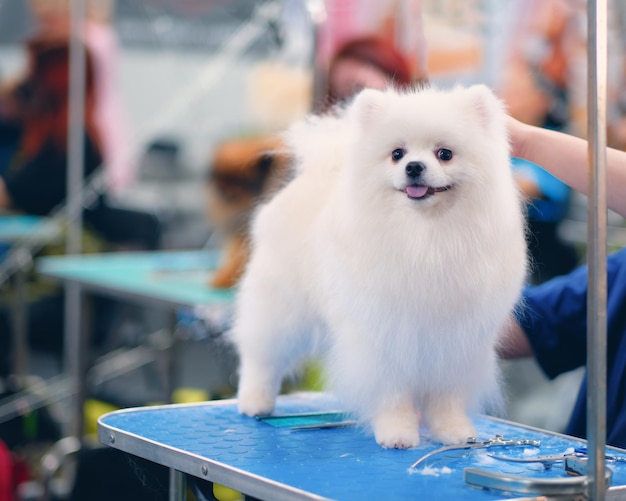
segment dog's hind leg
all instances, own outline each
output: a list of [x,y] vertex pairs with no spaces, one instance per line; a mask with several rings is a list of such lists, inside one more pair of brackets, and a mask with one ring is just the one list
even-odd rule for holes
[[429,428],[432,438],[445,444],[460,444],[466,442],[468,438],[476,436],[476,430],[470,418],[467,413],[467,404],[466,399],[457,395],[432,394],[424,401],[424,416]]

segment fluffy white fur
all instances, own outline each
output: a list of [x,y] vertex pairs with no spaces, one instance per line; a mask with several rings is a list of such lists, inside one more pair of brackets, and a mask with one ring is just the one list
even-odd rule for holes
[[[509,148],[502,105],[485,85],[446,91],[429,89],[401,94],[395,91],[363,90],[347,108],[335,115],[311,118],[294,126],[286,136],[298,164],[297,177],[258,212],[253,226],[251,259],[240,286],[232,335],[240,356],[239,409],[250,416],[272,413],[282,378],[316,347],[325,347],[330,383],[347,408],[372,427],[377,441],[382,447],[407,448],[418,445],[420,412],[434,439],[446,443],[459,443],[476,434],[468,411],[498,384],[494,348],[498,333],[518,299],[527,268],[522,203],[509,168]],[[450,189],[421,198],[408,197],[407,185],[416,183],[407,174],[408,162],[423,162],[419,184]],[[437,156],[442,148],[451,151],[452,159],[443,161]],[[399,161],[391,158],[396,148],[406,153]]]

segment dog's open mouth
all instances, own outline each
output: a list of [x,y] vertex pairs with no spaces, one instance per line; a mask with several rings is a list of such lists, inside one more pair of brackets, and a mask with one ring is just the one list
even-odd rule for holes
[[423,199],[428,197],[437,193],[446,191],[451,188],[451,186],[439,187],[434,187],[423,185],[416,184],[412,184],[405,187],[404,191],[409,198],[416,199]]

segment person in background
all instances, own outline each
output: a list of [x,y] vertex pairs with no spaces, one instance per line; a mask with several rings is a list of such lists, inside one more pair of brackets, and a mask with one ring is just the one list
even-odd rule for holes
[[[567,274],[525,289],[514,319],[503,334],[499,349],[500,356],[508,359],[534,356],[547,376],[553,378],[563,373],[585,365],[587,350],[586,340],[587,314],[587,266],[582,266]],[[626,248],[608,256],[607,265],[607,354],[607,444],[626,448]],[[540,165],[574,189],[586,195],[588,189],[587,144],[585,140],[563,133],[528,125],[510,117],[508,125],[514,156],[525,159]],[[622,196],[626,189],[626,152],[607,147],[607,206],[626,218],[626,197]],[[587,385],[585,376],[565,433],[584,438],[586,431],[586,401]]]
[[[316,91],[314,109],[324,110],[336,100],[345,98],[364,86],[381,88],[382,82],[402,85],[427,81],[427,47],[422,20],[421,0],[324,0],[327,17],[320,30],[317,48],[318,79],[323,83]],[[350,75],[351,70],[356,73]]]
[[[25,75],[9,86],[0,98],[5,122],[13,137],[5,164],[0,166],[0,210],[39,216],[52,216],[67,200],[68,152],[69,58],[69,42],[67,38],[46,36],[29,39],[25,45],[28,58]],[[160,244],[160,223],[154,215],[110,206],[106,199],[108,193],[101,193],[83,210],[82,247],[84,253],[107,251],[122,247],[156,250]],[[32,347],[48,352],[59,353],[62,345],[64,296],[62,289],[42,280],[33,279],[28,286],[29,316],[29,340]],[[85,102],[83,140],[83,176],[88,179],[101,165],[103,160],[101,134],[96,117],[97,101],[93,60],[90,50],[86,49]],[[106,339],[112,324],[117,320],[112,312],[119,310],[111,298],[94,298],[94,316],[98,315],[93,337],[94,345],[98,345]],[[8,346],[10,326],[9,317],[12,301],[12,289],[6,285],[0,292],[0,347]],[[54,254],[63,253],[63,242],[47,244],[39,253]]]
[[[34,38],[26,43],[28,58],[26,75],[12,87],[10,91],[0,98],[5,104],[2,108],[12,110],[4,120],[12,126],[15,141],[12,153],[6,160],[6,164],[0,167],[0,208],[36,215],[47,215],[66,198],[67,168],[69,61],[69,47],[67,39]],[[95,121],[95,99],[92,60],[87,52],[86,62],[85,91],[84,172],[87,177],[101,164],[100,134]]]
[[392,45],[396,51],[400,53],[408,65],[413,80],[421,80],[427,73],[427,46],[422,17],[422,0],[324,0],[327,17],[321,28],[317,50],[321,67],[327,70],[333,57],[339,52],[341,48],[352,40],[370,37],[376,37]]
[[[85,0],[86,14],[83,28],[78,35],[89,51],[92,61],[95,99],[94,120],[99,130],[101,151],[108,189],[112,194],[121,192],[132,184],[136,176],[137,162],[129,141],[128,120],[126,110],[120,97],[118,66],[121,55],[117,35],[111,25],[111,21],[114,11],[114,0]],[[69,38],[70,29],[70,0],[28,0],[28,7],[35,20],[35,37],[43,39]]]
[[339,103],[353,96],[365,88],[383,89],[388,86],[394,86],[398,88],[407,88],[417,84],[425,84],[427,79],[423,78],[417,80],[413,79],[409,63],[402,53],[389,42],[383,38],[372,36],[351,39],[340,47],[330,61],[328,73],[326,107]]
[[[25,74],[8,86],[0,99],[4,113],[1,122],[5,124],[0,130],[11,130],[11,137],[4,135],[10,154],[6,154],[4,164],[0,166],[0,210],[39,216],[50,216],[67,198],[68,131],[69,45],[66,38],[33,38],[26,42],[27,63]],[[59,351],[62,342],[63,308],[63,294],[61,289],[52,284],[34,279],[28,283],[27,294],[29,305],[29,337],[32,345],[45,351]],[[92,60],[87,51],[85,82],[84,175],[89,176],[101,165],[100,135],[95,119],[95,99]],[[12,302],[12,288],[5,282],[0,292],[0,345],[4,348],[10,344],[10,314]],[[100,237],[91,232],[86,232],[82,242],[86,251],[100,251],[103,245]],[[62,244],[50,244],[41,252],[56,253],[61,252]],[[6,374],[7,368],[3,363],[2,372]]]

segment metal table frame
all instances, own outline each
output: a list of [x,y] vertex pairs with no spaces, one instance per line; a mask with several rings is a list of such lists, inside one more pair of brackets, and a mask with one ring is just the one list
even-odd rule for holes
[[[462,474],[467,467],[532,479],[562,479],[565,484],[574,478],[566,475],[562,466],[555,465],[551,470],[542,470],[540,466],[519,466],[489,458],[488,453],[512,455],[523,458],[586,446],[585,440],[485,416],[474,416],[480,438],[500,434],[510,438],[537,439],[541,441],[540,449],[525,446],[518,449],[458,451],[434,456],[422,466],[423,472],[409,472],[409,466],[416,459],[441,446],[429,440],[427,430],[422,430],[422,442],[416,449],[406,450],[381,449],[370,434],[356,427],[309,430],[293,430],[287,426],[278,428],[238,413],[235,399],[202,403],[171,405],[120,410],[103,415],[98,422],[98,437],[101,443],[170,468],[170,501],[184,501],[186,486],[210,500],[213,481],[258,498],[276,501],[339,499],[351,499],[375,494],[375,498],[404,499],[413,494],[418,497],[428,493],[432,498],[469,499],[473,500],[528,499],[532,495],[475,489],[465,483]],[[280,396],[276,414],[291,416],[298,413],[337,410],[339,403],[328,394],[314,392]],[[612,463],[613,485],[608,492],[612,499],[626,499],[626,463]],[[610,453],[626,458],[626,451],[612,447]]]

